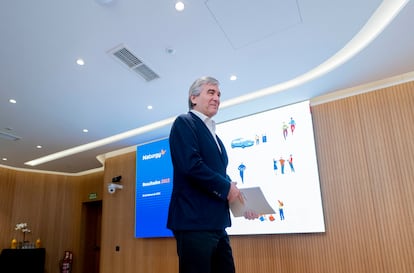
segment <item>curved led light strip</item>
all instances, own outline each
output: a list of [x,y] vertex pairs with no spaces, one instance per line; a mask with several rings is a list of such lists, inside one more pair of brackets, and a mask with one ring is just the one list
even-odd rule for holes
[[171,117],[151,124],[118,134],[113,136],[98,140],[93,142],[78,146],[59,152],[42,157],[31,161],[25,162],[26,165],[32,166],[36,166],[40,164],[48,162],[64,157],[82,152],[99,147],[115,142],[137,135],[152,131],[156,129],[161,128],[170,124],[175,120],[175,117]]
[[[317,78],[329,72],[349,60],[363,49],[378,36],[403,8],[410,0],[384,0],[361,30],[339,51],[325,62],[304,74],[286,82],[232,99],[222,102],[220,108],[226,108],[262,97],[277,93],[305,83],[309,81]],[[176,117],[172,117],[157,122],[122,133],[96,141],[42,157],[25,163],[27,165],[34,166],[95,148],[141,134],[172,124]]]

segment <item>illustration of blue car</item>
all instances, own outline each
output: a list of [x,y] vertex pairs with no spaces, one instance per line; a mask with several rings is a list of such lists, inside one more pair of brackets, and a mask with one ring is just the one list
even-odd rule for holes
[[249,147],[254,145],[254,141],[249,139],[241,138],[236,138],[238,139],[234,139],[231,143],[231,148],[244,148]]

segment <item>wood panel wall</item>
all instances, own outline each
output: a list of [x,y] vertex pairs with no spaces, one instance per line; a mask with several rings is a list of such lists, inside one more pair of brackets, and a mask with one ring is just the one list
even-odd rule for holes
[[27,222],[32,232],[27,235],[26,240],[33,241],[40,237],[42,243],[42,247],[46,248],[45,273],[59,273],[59,263],[66,249],[74,252],[74,272],[81,272],[77,269],[80,265],[78,261],[79,256],[81,216],[82,202],[89,202],[88,193],[93,192],[97,193],[98,198],[102,198],[103,171],[83,176],[70,176],[55,174],[46,174],[22,171],[4,168],[0,168],[0,248],[9,248],[12,238],[23,240],[21,232],[14,230],[16,223]]
[[[350,272],[367,273],[414,273],[414,126],[414,83],[411,82],[319,105],[312,107],[321,186],[326,227],[326,233],[310,234],[231,236],[237,273],[265,272],[280,273],[346,273]],[[82,202],[87,201],[87,193],[96,191],[103,202],[101,254],[101,273],[170,273],[179,272],[174,238],[154,239],[133,239],[134,227],[135,183],[135,152],[106,159],[104,172],[78,177],[32,173],[0,168],[0,247],[8,247],[14,234],[13,228],[17,222],[28,221],[34,232],[33,236],[41,238],[47,250],[46,267],[48,273],[57,272],[58,261],[65,249],[79,249],[79,225]],[[122,174],[123,189],[112,195],[107,193],[105,181]],[[75,267],[72,273],[81,273],[79,267]]]

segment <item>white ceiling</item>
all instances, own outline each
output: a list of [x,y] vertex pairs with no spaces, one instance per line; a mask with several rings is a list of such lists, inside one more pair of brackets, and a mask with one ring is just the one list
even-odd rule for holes
[[[203,0],[183,1],[187,9],[178,13],[174,8],[174,0],[163,1],[115,0],[108,4],[100,4],[95,0],[57,1],[53,0],[27,1],[14,0],[0,2],[0,131],[19,136],[20,140],[14,141],[0,138],[0,159],[5,158],[0,164],[17,168],[73,173],[77,173],[101,167],[101,163],[96,159],[98,155],[168,136],[169,125],[148,132],[94,147],[84,152],[76,153],[32,167],[23,163],[82,145],[91,143],[163,120],[168,119],[187,111],[187,88],[196,78],[206,75],[214,76],[221,81],[222,104],[240,96],[284,83],[307,73],[333,56],[352,40],[381,6],[401,1],[358,0],[338,1],[334,0],[292,1]],[[383,32],[360,52],[342,64],[314,79],[251,101],[226,107],[215,117],[218,122],[323,95],[335,91],[414,71],[414,36],[411,32],[414,25],[414,4],[410,0]],[[158,79],[148,82],[114,58],[110,52],[120,46],[125,47],[159,75]],[[76,64],[76,58],[83,58],[86,64],[82,67]],[[228,80],[233,73],[239,78],[235,81]],[[16,104],[9,103],[9,99],[17,100]],[[89,133],[81,132],[86,127]],[[152,111],[146,108],[152,104]]]

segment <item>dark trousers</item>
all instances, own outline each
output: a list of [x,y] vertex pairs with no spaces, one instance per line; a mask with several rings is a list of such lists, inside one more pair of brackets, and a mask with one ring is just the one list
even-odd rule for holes
[[177,251],[179,259],[179,273],[235,273],[235,269],[233,257],[229,239],[226,231],[175,231],[174,234],[177,244]]

